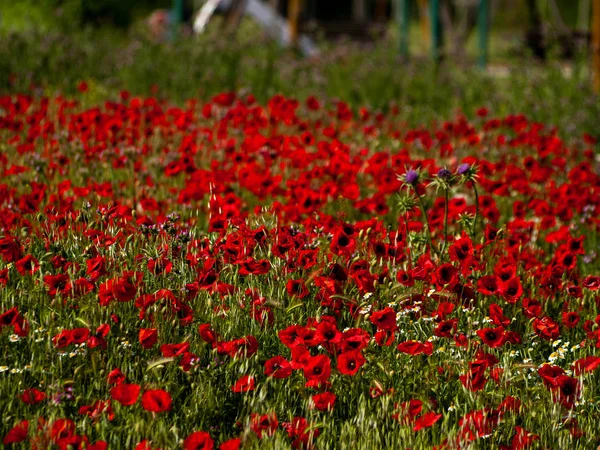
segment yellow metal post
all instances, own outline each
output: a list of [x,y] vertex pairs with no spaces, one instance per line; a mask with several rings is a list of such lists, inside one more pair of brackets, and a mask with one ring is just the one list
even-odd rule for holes
[[298,25],[298,21],[300,13],[301,4],[301,0],[289,0],[288,5],[288,24],[290,32],[290,42],[294,46],[297,42],[299,31]]
[[422,40],[425,46],[429,46],[430,31],[429,14],[429,4],[428,0],[418,0],[419,17]]
[[600,0],[594,0],[593,2],[591,31],[592,37],[592,65],[594,89],[598,93],[600,93]]

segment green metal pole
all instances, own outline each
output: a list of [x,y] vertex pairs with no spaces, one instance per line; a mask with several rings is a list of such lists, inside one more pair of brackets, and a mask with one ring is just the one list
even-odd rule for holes
[[478,63],[481,68],[485,68],[487,64],[488,60],[489,27],[489,0],[480,0],[478,15],[479,48],[479,54]]
[[410,21],[410,0],[397,0],[396,8],[396,12],[397,20],[399,27],[399,48],[401,57],[405,59],[409,57],[409,37],[410,29],[409,31]]
[[183,20],[183,6],[184,0],[173,0],[173,6],[171,14],[172,38],[176,38],[177,36],[179,27]]
[[430,21],[432,53],[432,57],[435,63],[438,63],[441,57],[441,42],[442,38],[441,33],[441,25],[439,17],[439,0],[430,0],[429,7],[430,5]]

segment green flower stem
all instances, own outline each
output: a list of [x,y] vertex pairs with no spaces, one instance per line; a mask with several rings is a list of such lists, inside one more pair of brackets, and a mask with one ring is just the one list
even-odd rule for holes
[[479,216],[479,197],[478,192],[475,181],[473,181],[473,186],[475,198],[475,206],[476,206],[474,219],[471,232],[472,236],[472,240],[474,244],[476,241],[477,227],[477,223]]
[[437,251],[433,245],[428,218],[426,213],[424,204],[422,198],[418,192],[418,191],[415,185],[414,189],[419,202],[420,207],[421,211],[424,216],[425,224],[427,228],[427,235],[431,254],[432,253],[436,253],[437,255]]
[[449,196],[448,189],[445,189],[445,197],[444,220],[444,239],[443,246],[441,252],[441,257],[443,261],[445,254],[445,253],[448,243],[448,210]]

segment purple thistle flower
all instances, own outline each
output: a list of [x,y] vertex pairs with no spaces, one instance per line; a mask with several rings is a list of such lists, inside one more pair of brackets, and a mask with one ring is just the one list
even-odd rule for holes
[[457,173],[460,175],[464,175],[469,171],[471,167],[469,164],[465,163],[461,164],[460,164],[457,170]]
[[411,169],[406,172],[405,177],[405,181],[406,183],[414,186],[418,183],[419,175],[417,171]]
[[451,175],[451,173],[448,169],[444,168],[443,168],[438,171],[437,175],[439,178],[446,179],[450,177]]

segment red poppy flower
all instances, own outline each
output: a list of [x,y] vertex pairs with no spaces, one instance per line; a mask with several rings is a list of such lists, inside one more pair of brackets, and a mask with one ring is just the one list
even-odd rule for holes
[[560,336],[560,331],[558,326],[550,317],[546,316],[541,318],[537,318],[532,322],[533,329],[538,336],[546,340],[555,340]]
[[396,312],[390,307],[386,307],[385,309],[378,311],[374,312],[369,319],[378,329],[383,330],[390,331],[396,329]]
[[264,372],[266,376],[272,376],[275,378],[281,379],[286,378],[290,376],[293,370],[291,365],[284,357],[280,356],[276,356],[271,358],[265,362],[265,367]]
[[596,290],[600,289],[600,276],[592,276],[590,275],[585,278],[582,283],[583,287],[584,287],[590,290]]
[[485,328],[477,331],[478,336],[480,337],[485,344],[492,348],[500,347],[505,343],[505,338],[504,327],[500,326],[495,328]]
[[61,349],[59,348],[64,348],[72,344],[73,343],[72,338],[72,334],[70,330],[63,330],[63,331],[59,333],[60,334],[54,336],[52,340],[55,347]]
[[186,437],[183,443],[183,448],[186,450],[212,450],[214,447],[214,442],[209,433],[201,431],[197,431],[192,433]]
[[21,245],[17,239],[9,236],[0,239],[0,255],[5,262],[8,263],[15,262],[23,258],[23,253]]
[[521,296],[523,292],[522,286],[519,278],[515,275],[508,280],[500,283],[499,290],[501,295],[505,298],[508,303],[516,303]]
[[180,356],[189,351],[190,347],[189,342],[186,342],[178,344],[164,344],[160,346],[160,350],[164,357],[173,357]]
[[335,403],[336,399],[336,395],[330,392],[324,392],[322,393],[313,395],[310,400],[311,407],[320,411],[329,411],[333,410]]
[[65,295],[70,291],[71,287],[70,279],[68,275],[64,274],[57,275],[48,275],[44,276],[44,282],[48,288],[49,295],[53,297],[59,293]]
[[457,269],[449,263],[444,263],[437,268],[435,274],[435,282],[438,286],[442,287],[450,284],[454,284],[457,280],[458,269]]
[[538,369],[538,373],[542,379],[545,386],[550,389],[556,388],[558,385],[557,378],[560,376],[565,374],[565,370],[560,367],[547,364],[545,364]]
[[421,430],[421,429],[430,427],[438,421],[442,416],[442,414],[437,414],[431,411],[426,413],[422,416],[416,419],[413,429],[414,432]]
[[30,274],[32,274],[39,269],[39,262],[34,257],[30,255],[26,255],[26,256],[22,258],[15,263],[15,266],[20,275],[24,276]]
[[90,334],[90,333],[89,329],[85,328],[78,328],[70,330],[71,338],[71,342],[75,344],[80,344],[86,342]]
[[233,438],[235,439],[231,439],[224,442],[219,446],[219,450],[237,450],[240,448],[241,442],[241,438]]
[[494,275],[487,275],[480,278],[477,283],[477,291],[485,295],[496,295],[499,291],[499,278]]
[[292,297],[296,297],[300,299],[305,298],[309,293],[309,291],[305,284],[304,280],[300,279],[291,279],[287,281],[286,287],[287,293]]
[[347,375],[355,375],[361,367],[365,364],[366,360],[365,358],[359,350],[352,350],[341,353],[338,357],[337,362],[337,367],[340,373]]
[[536,440],[539,440],[539,436],[532,433],[517,425],[515,428],[515,434],[511,442],[511,449],[518,450],[525,449],[533,445]]
[[19,319],[20,315],[17,308],[15,307],[5,312],[0,315],[0,329],[4,326],[11,326],[15,324]]
[[600,357],[591,355],[586,357],[585,357],[575,361],[573,364],[574,375],[578,376],[585,372],[593,372],[596,368],[600,367]]
[[110,392],[112,399],[117,401],[125,406],[130,406],[136,403],[141,389],[140,385],[134,384],[128,384],[122,383],[113,387]]
[[465,388],[473,392],[479,391],[483,389],[488,380],[485,375],[484,371],[486,366],[480,367],[472,368],[468,371],[466,375],[459,376],[459,379]]
[[317,381],[322,382],[326,381],[329,377],[331,373],[330,360],[326,355],[317,355],[319,356],[310,357],[307,362],[303,369],[305,378],[310,381]]
[[298,345],[303,345],[304,341],[300,335],[300,330],[304,328],[299,325],[291,325],[284,329],[279,331],[278,335],[281,342],[285,345],[290,349]]
[[108,384],[120,384],[124,382],[126,378],[119,368],[115,368],[108,374],[107,381]]
[[274,413],[262,415],[254,413],[251,416],[251,429],[257,436],[260,440],[264,435],[268,436],[272,436],[277,429],[278,425],[278,421],[276,416]]
[[430,342],[421,343],[417,341],[408,341],[401,343],[397,346],[397,350],[404,353],[414,356],[424,354],[428,356],[433,353],[433,344]]
[[579,398],[581,391],[581,387],[579,381],[575,378],[565,375],[561,375],[556,378],[556,382],[558,389],[558,400],[564,407],[569,409],[573,408],[575,401]]
[[200,336],[206,343],[210,344],[214,348],[216,345],[217,339],[217,335],[210,324],[201,324],[198,329]]
[[74,436],[75,435],[76,427],[75,422],[70,419],[60,418],[55,420],[51,428],[51,436],[54,441],[58,443],[62,440],[65,440]]
[[171,396],[167,392],[163,390],[158,389],[158,390],[146,390],[142,396],[142,406],[145,410],[158,413],[167,411],[171,411],[172,401]]
[[341,350],[343,352],[351,350],[361,350],[369,345],[370,338],[369,334],[361,328],[354,328],[346,331],[342,333]]
[[232,391],[236,393],[241,393],[255,390],[255,378],[249,375],[245,375],[238,379],[232,388]]
[[14,443],[18,443],[22,442],[26,440],[29,428],[29,423],[26,419],[20,422],[10,430],[8,432],[4,438],[3,443],[4,445],[8,445]]
[[456,331],[457,326],[458,322],[458,319],[452,319],[448,320],[440,321],[434,330],[434,335],[440,337],[444,337],[451,338]]
[[150,329],[142,328],[139,332],[139,341],[144,349],[149,349],[153,347],[157,341],[158,336],[157,329]]
[[45,399],[47,394],[34,388],[30,388],[25,390],[21,395],[21,400],[25,403],[30,405],[39,403]]
[[568,328],[575,328],[579,322],[580,321],[580,317],[578,313],[571,311],[573,312],[564,311],[561,316],[563,325]]
[[325,344],[336,345],[340,343],[342,338],[342,334],[337,328],[336,324],[328,321],[323,321],[316,327],[316,337],[321,344]]

